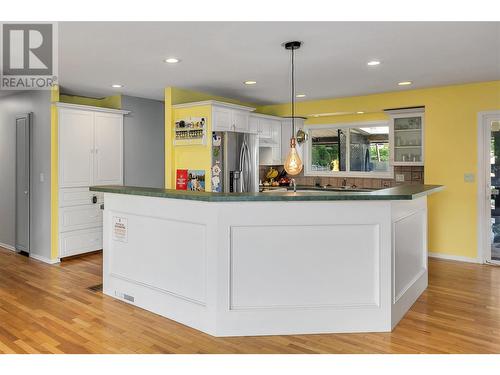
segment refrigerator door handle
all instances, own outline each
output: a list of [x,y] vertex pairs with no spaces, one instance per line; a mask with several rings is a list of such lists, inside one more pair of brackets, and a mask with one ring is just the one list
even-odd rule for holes
[[240,151],[239,169],[240,171],[240,181],[239,192],[244,192],[245,186],[245,174],[244,170],[245,166],[245,160],[244,162],[245,156],[245,142],[243,142]]
[[251,160],[250,151],[248,146],[245,142],[246,158],[246,177],[245,181],[246,181],[245,191],[248,192],[250,191],[251,171]]
[[250,178],[249,173],[249,150],[246,141],[244,140],[241,148],[240,157],[241,182],[241,192],[247,192],[248,190],[249,178]]

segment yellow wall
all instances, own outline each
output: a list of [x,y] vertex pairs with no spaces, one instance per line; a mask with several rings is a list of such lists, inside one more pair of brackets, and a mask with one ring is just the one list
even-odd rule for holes
[[56,104],[60,99],[59,86],[53,86],[51,94],[51,259],[57,258],[58,254],[58,140],[57,109]]
[[[310,118],[306,123],[322,123],[364,121],[384,118],[383,109],[403,107],[425,106],[425,183],[446,185],[445,191],[429,196],[429,251],[441,254],[477,258],[477,183],[464,183],[464,173],[473,172],[477,177],[477,114],[481,111],[500,109],[500,81],[489,82],[393,92],[363,96],[300,102],[296,106],[296,112],[298,116],[321,113],[365,111],[365,115],[358,115]],[[285,116],[290,114],[290,104],[259,107],[256,111],[273,115]]]

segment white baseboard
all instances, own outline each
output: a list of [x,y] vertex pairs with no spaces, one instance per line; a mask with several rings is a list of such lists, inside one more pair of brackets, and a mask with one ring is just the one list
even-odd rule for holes
[[452,255],[440,253],[430,252],[428,254],[429,257],[433,258],[449,260],[464,262],[473,263],[484,263],[478,258],[474,258],[462,256]]
[[60,263],[60,259],[58,258],[54,259],[50,259],[36,254],[30,253],[30,258],[49,264],[55,264]]
[[0,247],[7,249],[7,250],[16,251],[14,246],[3,243],[0,242]]

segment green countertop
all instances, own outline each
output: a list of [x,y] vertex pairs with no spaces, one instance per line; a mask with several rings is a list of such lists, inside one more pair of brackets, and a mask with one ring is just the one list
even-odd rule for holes
[[99,192],[132,195],[177,199],[191,200],[213,202],[235,202],[268,201],[326,201],[349,200],[412,200],[441,190],[445,187],[438,185],[401,185],[395,187],[371,191],[329,191],[326,189],[314,189],[310,187],[297,187],[297,189],[313,189],[306,192],[298,192],[294,193],[293,191],[279,192],[245,193],[223,193],[197,192],[155,188],[124,186],[93,186],[89,190]]

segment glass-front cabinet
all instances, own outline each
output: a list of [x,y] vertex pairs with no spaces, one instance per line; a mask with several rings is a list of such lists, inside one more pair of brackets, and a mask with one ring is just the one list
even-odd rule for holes
[[390,113],[393,129],[393,165],[424,165],[424,113],[423,109],[419,110],[412,109],[411,111],[404,110],[388,112]]

